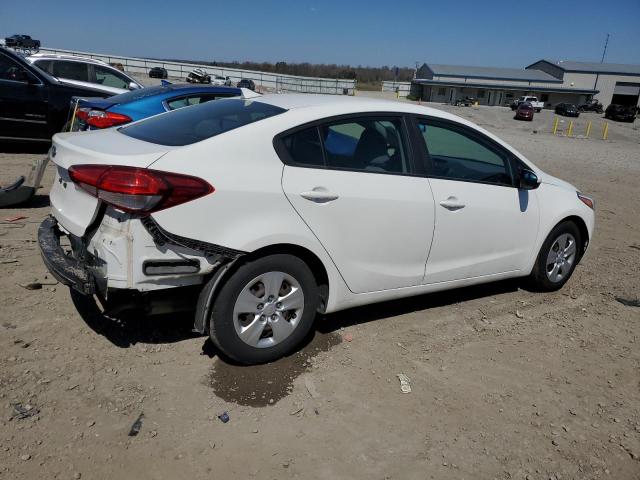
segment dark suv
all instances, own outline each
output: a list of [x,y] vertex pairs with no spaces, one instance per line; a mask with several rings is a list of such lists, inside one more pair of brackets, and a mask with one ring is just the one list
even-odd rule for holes
[[256,88],[254,81],[250,79],[241,79],[237,84],[237,88],[246,88],[251,90],[255,92]]
[[68,118],[70,101],[73,96],[96,97],[106,98],[111,95],[102,90],[74,85],[55,78],[27,61],[19,55],[7,49],[0,47],[0,105],[3,109],[0,113],[0,142],[11,141],[50,142],[52,135],[62,130]]
[[39,40],[32,39],[29,35],[14,35],[5,38],[5,45],[8,47],[20,48],[33,49],[39,49],[41,44]]
[[630,122],[634,122],[636,116],[636,112],[634,107],[629,107],[621,105],[615,104],[611,104],[606,108],[604,117],[615,121]]

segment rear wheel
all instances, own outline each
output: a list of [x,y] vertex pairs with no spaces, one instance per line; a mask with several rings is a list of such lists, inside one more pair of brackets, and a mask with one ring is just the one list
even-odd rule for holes
[[276,254],[243,263],[231,276],[222,287],[214,302],[209,327],[210,337],[216,347],[228,357],[238,362],[248,364],[263,363],[275,360],[289,353],[298,346],[307,335],[313,324],[319,300],[318,289],[313,274],[304,261],[291,255]]
[[554,291],[560,289],[570,278],[577,264],[582,243],[579,230],[573,222],[567,221],[559,224],[551,231],[541,248],[529,280],[533,288],[540,291]]

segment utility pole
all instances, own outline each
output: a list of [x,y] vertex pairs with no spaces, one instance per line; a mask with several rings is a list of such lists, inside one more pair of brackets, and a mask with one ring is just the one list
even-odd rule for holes
[[607,35],[604,47],[602,56],[600,64],[601,63],[603,63],[605,57],[608,44],[609,38],[610,38],[610,34],[608,32]]

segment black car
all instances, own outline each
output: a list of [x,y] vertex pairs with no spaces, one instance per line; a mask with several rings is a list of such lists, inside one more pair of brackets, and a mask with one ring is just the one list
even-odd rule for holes
[[559,115],[570,117],[579,117],[579,111],[576,105],[568,103],[560,103],[555,106],[555,113]]
[[73,96],[108,97],[112,95],[102,90],[67,83],[54,77],[28,62],[21,56],[7,49],[0,47],[0,105],[2,109],[0,113],[0,142],[11,141],[50,142],[52,135],[62,130],[68,118],[70,101]]
[[596,99],[592,99],[585,103],[586,104],[582,104],[577,108],[581,111],[586,112],[590,112],[590,111],[598,113],[603,113],[603,107],[601,103]]
[[32,39],[29,35],[14,35],[5,38],[5,46],[10,47],[18,48],[35,49],[39,49],[41,44],[39,40]]
[[635,107],[631,107],[615,104],[611,104],[606,108],[604,117],[615,121],[628,122],[634,122],[636,115],[636,111]]
[[241,79],[237,84],[238,89],[239,88],[246,88],[255,91],[256,87],[254,81],[250,79]]
[[154,78],[167,79],[168,77],[168,73],[166,69],[162,67],[153,67],[149,72],[149,76],[150,78]]

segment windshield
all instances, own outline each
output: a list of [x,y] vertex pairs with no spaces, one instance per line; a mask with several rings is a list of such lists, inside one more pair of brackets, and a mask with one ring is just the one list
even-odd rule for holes
[[285,112],[287,110],[268,104],[250,100],[232,99],[214,101],[176,110],[166,114],[155,116],[119,130],[122,134],[144,141],[157,144],[171,146],[182,146],[195,143],[260,120]]

